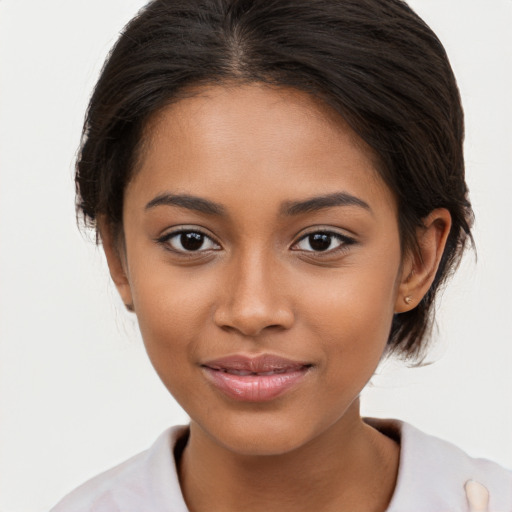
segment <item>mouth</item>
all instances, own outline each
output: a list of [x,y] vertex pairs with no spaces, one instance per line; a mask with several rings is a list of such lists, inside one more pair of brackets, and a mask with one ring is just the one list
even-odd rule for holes
[[313,365],[309,363],[294,361],[285,358],[269,355],[263,355],[256,357],[248,357],[240,355],[236,355],[207,362],[201,365],[207,380],[218,390],[226,396],[237,401],[258,402],[269,401],[282,395],[300,384],[309,372]]

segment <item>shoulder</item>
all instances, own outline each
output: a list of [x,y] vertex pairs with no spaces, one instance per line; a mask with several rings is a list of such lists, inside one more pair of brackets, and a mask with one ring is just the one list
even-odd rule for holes
[[182,500],[173,453],[175,442],[187,431],[187,427],[174,427],[165,431],[156,441],[150,449],[131,458],[119,465],[91,479],[83,484],[61,500],[50,512],[139,512],[144,509],[158,512],[170,509],[168,505],[173,505],[173,512],[186,512],[186,508]]
[[399,471],[396,489],[388,512],[407,512],[411,510],[422,512],[445,510],[466,510],[468,506],[467,482],[477,482],[479,487],[484,489],[489,498],[488,509],[492,511],[505,511],[512,510],[512,472],[489,460],[471,457],[462,450],[451,443],[425,433],[406,423],[394,420],[369,420],[368,422],[383,432],[390,431],[400,438],[401,450]]

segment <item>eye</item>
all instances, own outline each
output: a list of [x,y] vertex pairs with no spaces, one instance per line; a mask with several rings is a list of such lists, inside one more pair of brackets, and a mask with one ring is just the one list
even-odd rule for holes
[[200,231],[188,230],[180,230],[180,231],[167,234],[157,240],[159,242],[168,246],[169,246],[171,250],[182,253],[201,252],[211,250],[219,250],[220,246],[208,236]]
[[344,247],[344,246],[353,244],[355,240],[337,233],[325,231],[318,231],[316,232],[310,233],[301,238],[293,247],[292,249],[310,252],[328,252],[335,251]]

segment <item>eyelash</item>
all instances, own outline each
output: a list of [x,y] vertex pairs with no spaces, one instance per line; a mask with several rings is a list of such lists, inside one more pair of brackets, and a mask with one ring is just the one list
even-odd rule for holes
[[[207,252],[220,250],[220,245],[210,236],[198,229],[179,229],[179,230],[168,233],[156,239],[156,242],[162,245],[168,250],[181,255],[186,256],[195,255]],[[352,238],[333,231],[319,229],[311,232],[304,235],[296,242],[291,246],[291,250],[314,254],[319,256],[335,254],[347,250],[349,246],[357,242]],[[178,239],[182,248],[172,247],[171,240],[184,235],[199,235],[202,244],[195,250],[187,250],[183,245],[183,239]],[[315,235],[329,238],[329,246],[325,249],[315,250],[311,245],[311,239],[309,244],[311,250],[295,248],[302,242]],[[207,241],[215,246],[214,248],[200,249]],[[338,240],[339,244],[336,248],[330,248],[333,239]],[[192,237],[190,240],[195,241]],[[320,243],[323,240],[319,239]]]

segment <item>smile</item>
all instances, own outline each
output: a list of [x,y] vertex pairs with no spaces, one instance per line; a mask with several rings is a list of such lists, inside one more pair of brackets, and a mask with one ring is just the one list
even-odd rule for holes
[[274,399],[295,387],[305,378],[312,365],[307,363],[293,361],[275,356],[264,355],[252,358],[242,356],[233,356],[208,362],[201,365],[207,380],[217,389],[229,398],[239,401],[262,402]]

